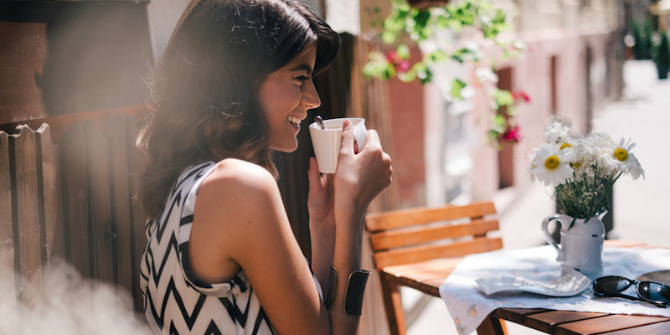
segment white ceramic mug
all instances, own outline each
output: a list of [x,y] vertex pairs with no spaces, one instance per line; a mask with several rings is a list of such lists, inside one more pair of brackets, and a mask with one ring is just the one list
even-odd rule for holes
[[315,122],[309,125],[309,129],[319,170],[322,173],[335,173],[340,146],[342,131],[342,127],[344,120],[350,120],[352,123],[355,140],[358,146],[359,150],[362,149],[366,140],[367,132],[365,125],[365,119],[361,118],[336,118],[323,121],[325,129],[321,129],[319,125]]

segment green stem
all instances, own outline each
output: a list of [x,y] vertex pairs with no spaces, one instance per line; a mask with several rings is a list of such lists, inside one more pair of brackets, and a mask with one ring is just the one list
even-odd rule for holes
[[563,207],[564,211],[564,212],[568,213],[569,211],[568,206],[566,202],[562,196],[561,197],[561,193],[559,190],[558,186],[556,186],[555,189],[557,195]]
[[597,214],[594,212],[596,211],[602,206],[613,186],[615,183],[623,173],[624,172],[620,172],[607,186],[603,195],[599,200],[595,207],[592,209],[593,213],[594,211],[593,215]]
[[[597,161],[594,167],[594,171],[593,190],[593,197],[592,206],[594,201],[596,201],[597,189],[598,176],[597,169]],[[592,207],[590,211],[586,213],[588,214],[587,218],[588,218],[595,214],[594,212],[596,211],[597,205],[596,207]]]

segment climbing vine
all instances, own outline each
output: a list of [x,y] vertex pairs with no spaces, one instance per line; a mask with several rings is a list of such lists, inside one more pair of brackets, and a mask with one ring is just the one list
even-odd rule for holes
[[[464,93],[469,86],[484,88],[483,82],[497,82],[495,59],[487,66],[480,64],[484,57],[483,44],[491,40],[501,52],[501,59],[519,58],[526,49],[525,44],[517,41],[499,41],[498,34],[508,28],[507,15],[502,9],[494,7],[488,0],[464,0],[457,3],[426,9],[413,8],[404,0],[392,0],[391,14],[385,19],[380,37],[384,43],[397,45],[394,49],[385,54],[381,52],[372,52],[369,56],[369,61],[363,68],[364,75],[369,78],[379,78],[385,80],[396,78],[404,82],[412,82],[418,79],[423,85],[433,80],[432,65],[452,61],[460,63],[470,62],[474,64],[477,83],[470,83],[460,78],[453,79],[448,85],[449,94],[454,101],[465,100]],[[518,103],[531,101],[525,92],[512,92],[492,87],[486,92],[491,101],[490,126],[486,137],[498,146],[501,141],[515,142],[520,139],[519,129],[514,119],[516,112],[515,107]],[[409,47],[404,41],[408,38],[419,44],[430,42],[431,48],[424,48],[422,60],[410,64],[411,52]],[[474,32],[470,38],[455,46],[454,41],[437,36],[442,31],[449,31],[455,35],[467,29]]]

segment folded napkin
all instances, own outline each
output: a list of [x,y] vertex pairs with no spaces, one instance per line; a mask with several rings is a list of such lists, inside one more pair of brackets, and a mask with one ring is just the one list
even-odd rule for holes
[[[499,251],[470,255],[465,258],[439,288],[440,294],[453,318],[459,334],[469,334],[475,331],[487,315],[497,308],[544,308],[558,310],[628,314],[656,315],[670,317],[670,309],[659,308],[647,303],[617,298],[599,298],[594,296],[591,284],[580,294],[570,297],[551,297],[525,292],[501,292],[486,296],[476,283],[477,279],[496,276],[513,276],[526,278],[538,282],[551,282],[561,277],[560,265],[556,260],[556,251],[550,246],[537,247],[510,251]],[[604,252],[604,266],[603,275],[618,275],[633,279],[644,273],[668,269],[670,265],[670,249],[614,248],[605,247]],[[632,287],[622,293],[635,296],[635,288]]]

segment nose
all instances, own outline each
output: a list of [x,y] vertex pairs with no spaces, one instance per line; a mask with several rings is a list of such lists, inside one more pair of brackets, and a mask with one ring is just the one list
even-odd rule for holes
[[311,79],[305,83],[303,90],[301,103],[309,109],[313,109],[317,108],[321,105],[321,101],[315,86],[312,79]]

